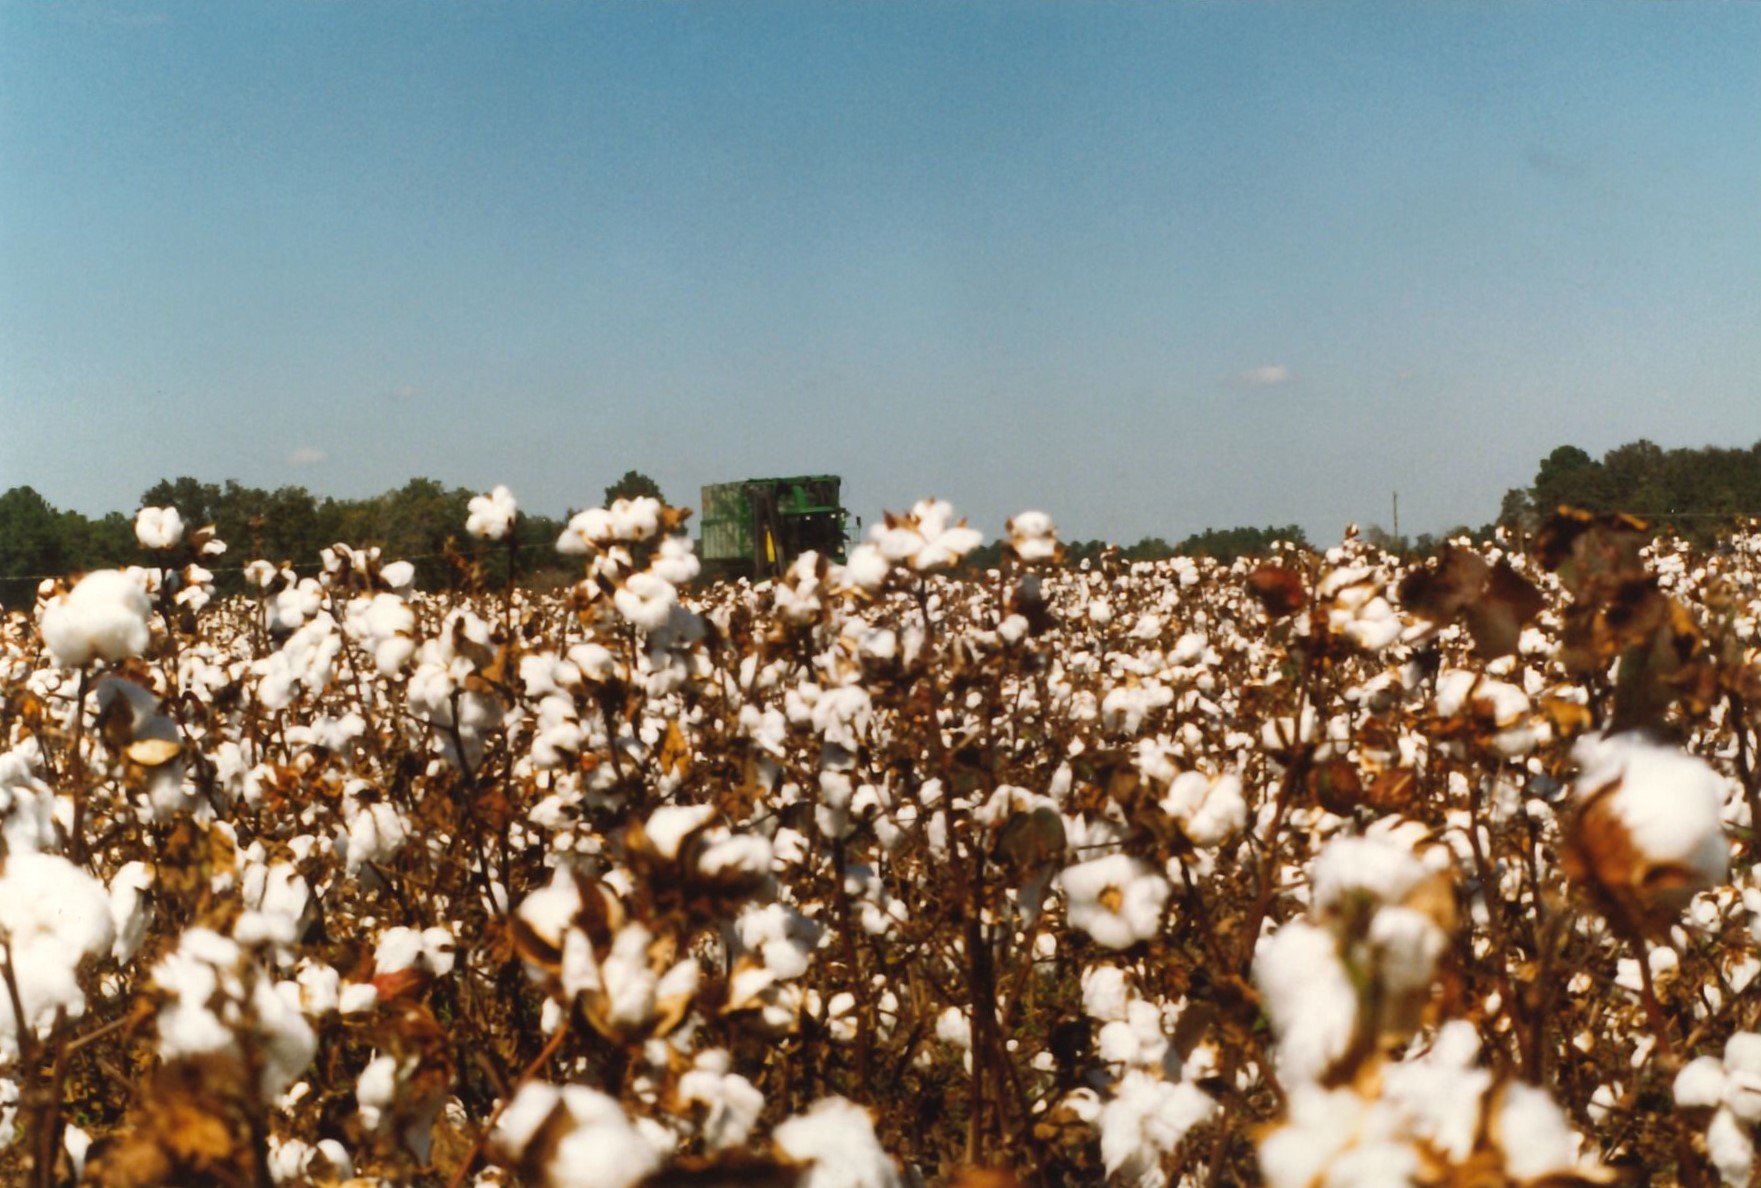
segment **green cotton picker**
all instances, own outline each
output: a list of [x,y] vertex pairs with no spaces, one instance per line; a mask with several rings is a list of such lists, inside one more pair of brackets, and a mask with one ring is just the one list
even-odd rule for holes
[[840,477],[822,475],[753,479],[703,486],[701,529],[697,552],[707,577],[747,577],[757,580],[777,576],[802,553],[814,550],[831,561],[843,562],[848,535],[846,510],[840,505]]

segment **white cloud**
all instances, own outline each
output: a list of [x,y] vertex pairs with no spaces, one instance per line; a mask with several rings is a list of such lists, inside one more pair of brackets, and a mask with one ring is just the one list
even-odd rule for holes
[[312,465],[324,462],[327,458],[327,452],[311,447],[301,447],[291,452],[288,457],[288,461],[293,465],[300,466]]
[[1233,379],[1232,385],[1239,388],[1262,388],[1280,385],[1290,382],[1295,378],[1291,369],[1285,364],[1266,364],[1239,372]]
[[422,390],[419,386],[405,383],[394,388],[392,394],[395,398],[403,400],[412,400],[422,395]]

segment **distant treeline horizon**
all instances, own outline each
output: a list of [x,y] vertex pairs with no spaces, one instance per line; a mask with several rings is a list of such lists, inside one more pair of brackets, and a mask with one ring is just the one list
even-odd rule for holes
[[[208,567],[224,576],[255,557],[309,567],[322,549],[338,543],[379,546],[389,558],[415,561],[420,585],[429,588],[446,585],[459,558],[481,554],[481,544],[464,537],[467,503],[478,492],[421,476],[376,496],[351,499],[317,495],[298,485],[265,490],[228,479],[218,484],[184,476],[155,483],[143,492],[138,506],[173,506],[190,527],[211,524],[230,550]],[[1598,460],[1576,445],[1560,445],[1541,460],[1531,486],[1506,491],[1496,517],[1485,523],[1407,538],[1373,523],[1364,527],[1365,536],[1390,551],[1431,553],[1446,539],[1464,535],[1484,539],[1500,526],[1530,530],[1561,504],[1597,511],[1625,511],[1706,545],[1744,517],[1761,516],[1761,440],[1748,447],[1665,448],[1643,439],[1612,448]],[[140,562],[143,555],[134,535],[134,510],[114,511],[97,518],[55,507],[28,485],[0,493],[0,604],[27,607],[41,578]],[[1145,536],[1133,544],[1095,540],[1067,542],[1066,564],[1113,553],[1126,561],[1155,560],[1177,555],[1208,556],[1224,561],[1267,554],[1275,543],[1309,544],[1300,525],[1207,528],[1171,543],[1159,536]],[[522,573],[532,577],[558,568],[550,551],[566,520],[522,510],[515,537]],[[665,497],[653,479],[633,469],[605,490],[605,502],[638,495]],[[993,541],[967,560],[976,568],[993,565],[1000,545]]]

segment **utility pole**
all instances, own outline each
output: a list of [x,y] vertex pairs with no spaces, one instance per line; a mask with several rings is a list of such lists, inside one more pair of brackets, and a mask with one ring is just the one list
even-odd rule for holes
[[1399,515],[1399,503],[1398,490],[1393,492],[1392,536],[1398,547],[1404,552],[1405,547],[1400,534]]

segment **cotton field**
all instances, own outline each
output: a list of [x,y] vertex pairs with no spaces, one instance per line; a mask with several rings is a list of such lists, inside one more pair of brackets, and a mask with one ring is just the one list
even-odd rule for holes
[[[1755,877],[1761,532],[1696,555],[1624,517],[1562,512],[1532,541],[1456,546],[1409,566],[1358,540],[1251,561],[1065,565],[1050,516],[1013,519],[999,571],[959,571],[981,535],[934,499],[886,519],[841,564],[807,553],[775,583],[704,585],[679,511],[644,498],[580,513],[555,545],[580,581],[549,595],[475,579],[451,595],[415,592],[408,562],[340,542],[319,558],[242,558],[171,508],[140,511],[140,565],[44,583],[34,613],[4,620],[0,717],[0,959],[0,1182],[108,1185],[394,1184],[579,1186],[1270,1185],[1279,1188],[1751,1182],[1761,1104],[1761,882]],[[472,503],[461,550],[500,550],[520,513],[504,487]],[[243,569],[251,594],[216,594],[220,562]]]

